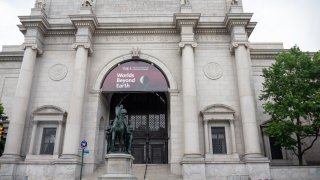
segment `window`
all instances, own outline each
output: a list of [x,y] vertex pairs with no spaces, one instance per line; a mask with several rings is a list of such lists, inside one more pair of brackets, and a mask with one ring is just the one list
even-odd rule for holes
[[213,154],[227,154],[226,145],[225,128],[226,127],[211,127],[212,137],[212,144]]
[[40,154],[53,154],[54,150],[54,147],[56,135],[56,128],[44,128],[43,130],[43,134],[41,143],[41,147]]
[[276,145],[275,141],[276,143],[276,138],[274,137],[269,137],[270,146],[271,154],[272,159],[283,159],[282,151],[281,146],[277,145]]

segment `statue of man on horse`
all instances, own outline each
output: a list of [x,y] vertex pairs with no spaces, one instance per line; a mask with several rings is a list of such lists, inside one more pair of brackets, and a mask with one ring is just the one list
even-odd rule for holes
[[123,107],[123,105],[120,105],[115,107],[115,118],[111,124],[107,127],[107,136],[108,146],[107,151],[108,153],[117,152],[123,152],[131,154],[132,135],[133,129],[130,124],[130,123],[126,116],[127,112]]

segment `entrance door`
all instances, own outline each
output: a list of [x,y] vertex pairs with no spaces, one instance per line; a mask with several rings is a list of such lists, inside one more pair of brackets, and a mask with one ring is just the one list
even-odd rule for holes
[[111,102],[110,119],[114,119],[115,115],[114,109],[116,105],[118,105],[120,101],[126,110],[128,115],[128,119],[134,128],[133,135],[132,154],[135,158],[134,163],[139,164],[164,164],[168,163],[168,139],[167,116],[167,103],[166,98],[164,93],[155,93],[117,93],[113,95]]

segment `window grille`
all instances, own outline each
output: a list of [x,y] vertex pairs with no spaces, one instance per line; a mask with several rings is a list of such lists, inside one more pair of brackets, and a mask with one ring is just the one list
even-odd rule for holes
[[212,139],[212,144],[213,154],[227,154],[226,145],[225,128],[226,127],[211,127]]
[[56,128],[44,128],[43,131],[42,139],[41,144],[40,154],[53,154],[54,149],[54,145],[56,136]]

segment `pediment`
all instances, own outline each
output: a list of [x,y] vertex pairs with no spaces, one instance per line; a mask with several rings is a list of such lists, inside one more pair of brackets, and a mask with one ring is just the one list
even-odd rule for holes
[[202,116],[204,121],[215,120],[234,120],[235,118],[235,110],[234,110],[230,107],[226,105],[222,104],[216,104],[208,106],[201,111]]
[[51,105],[46,105],[38,108],[34,111],[33,112],[33,116],[46,115],[61,115],[65,116],[66,115],[66,111],[58,107]]

